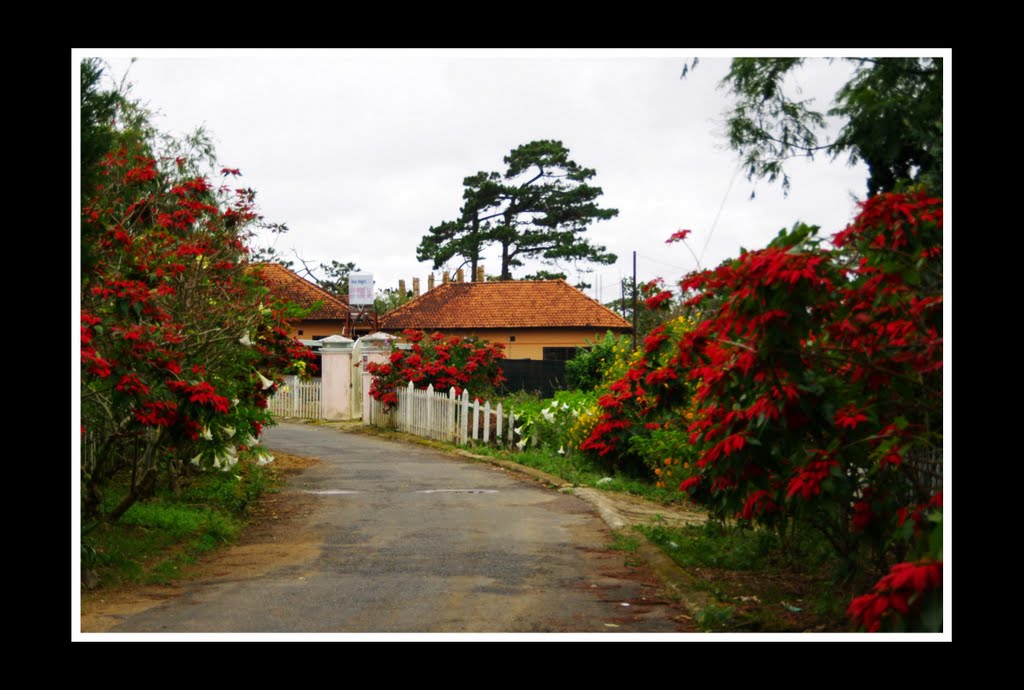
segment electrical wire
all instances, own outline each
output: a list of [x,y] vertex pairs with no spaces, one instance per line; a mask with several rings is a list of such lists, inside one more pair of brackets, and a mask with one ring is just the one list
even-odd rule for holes
[[716,228],[725,204],[730,193],[736,177],[742,169],[743,165],[739,163],[729,183],[706,239],[700,255],[700,261],[702,262],[707,248],[711,238]]

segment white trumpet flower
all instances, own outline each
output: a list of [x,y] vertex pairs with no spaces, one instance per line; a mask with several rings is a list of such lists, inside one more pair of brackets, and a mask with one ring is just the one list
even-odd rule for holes
[[258,375],[262,384],[262,388],[265,390],[269,388],[274,385],[273,381],[265,377],[261,373],[257,372]]
[[239,339],[239,343],[245,346],[251,346],[252,342],[247,332]]

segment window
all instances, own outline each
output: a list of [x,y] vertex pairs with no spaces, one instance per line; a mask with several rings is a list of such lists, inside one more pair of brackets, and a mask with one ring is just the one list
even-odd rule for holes
[[573,359],[577,352],[578,348],[574,346],[572,347],[543,347],[543,360],[548,361],[567,361]]

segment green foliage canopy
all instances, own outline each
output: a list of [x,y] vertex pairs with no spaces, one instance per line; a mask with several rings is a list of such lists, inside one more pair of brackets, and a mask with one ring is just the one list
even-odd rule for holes
[[[925,184],[933,193],[942,195],[943,69],[942,58],[862,58],[845,58],[855,66],[853,76],[836,92],[833,105],[826,113],[814,109],[812,99],[793,98],[782,82],[806,62],[804,58],[735,58],[720,85],[736,99],[726,121],[728,144],[741,155],[749,179],[780,180],[785,192],[791,184],[783,166],[787,160],[824,153],[834,159],[846,154],[851,165],[862,160],[868,168],[867,192],[869,197],[912,183]],[[820,138],[827,125],[826,115],[843,119],[844,123],[835,139],[829,142]],[[696,62],[684,68],[683,77]]]

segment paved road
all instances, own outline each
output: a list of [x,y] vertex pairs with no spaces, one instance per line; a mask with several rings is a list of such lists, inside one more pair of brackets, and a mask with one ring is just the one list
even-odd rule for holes
[[223,576],[189,585],[184,595],[129,618],[110,632],[152,631],[180,632],[679,632],[680,611],[662,598],[652,578],[623,563],[623,553],[606,551],[611,535],[591,507],[580,499],[537,486],[490,465],[457,460],[431,449],[315,426],[283,424],[266,432],[266,446],[285,452],[322,458],[323,462],[292,478],[286,491],[301,492],[309,507],[288,529],[308,547],[300,559],[264,573]]

